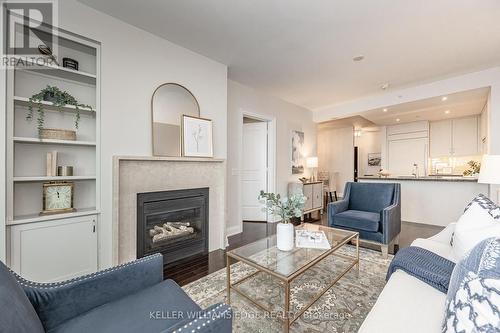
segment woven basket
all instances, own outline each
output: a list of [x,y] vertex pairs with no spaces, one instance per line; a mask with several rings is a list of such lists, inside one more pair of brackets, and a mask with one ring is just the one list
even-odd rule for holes
[[47,139],[66,140],[70,140],[75,141],[76,139],[76,132],[77,131],[56,129],[45,128],[41,130],[39,135],[41,140],[42,139]]

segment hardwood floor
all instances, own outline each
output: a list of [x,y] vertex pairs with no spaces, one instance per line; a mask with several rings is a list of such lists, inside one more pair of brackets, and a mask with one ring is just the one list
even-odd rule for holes
[[[226,266],[225,250],[216,250],[205,256],[192,257],[165,268],[164,274],[165,278],[170,278],[177,282],[181,286],[189,283],[223,268]],[[250,222],[243,222],[243,232],[239,234],[228,237],[229,245],[227,249],[230,250],[266,237],[276,233],[276,223]],[[417,238],[427,238],[441,231],[442,227],[407,222],[403,222],[400,237],[399,248],[407,247]],[[327,225],[326,213],[322,218],[311,222],[320,224]],[[361,246],[366,246],[380,251],[380,246],[373,246],[365,244],[361,244]]]

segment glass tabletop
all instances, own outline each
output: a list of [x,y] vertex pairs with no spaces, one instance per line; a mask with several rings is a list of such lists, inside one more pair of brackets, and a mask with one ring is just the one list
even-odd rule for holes
[[306,223],[294,228],[296,230],[323,231],[329,241],[331,248],[327,249],[300,248],[295,246],[291,251],[281,251],[276,248],[276,236],[274,235],[243,246],[239,248],[229,251],[228,255],[234,255],[250,262],[287,278],[327,252],[335,252],[339,247],[339,245],[355,237],[357,233],[350,231],[312,224]]

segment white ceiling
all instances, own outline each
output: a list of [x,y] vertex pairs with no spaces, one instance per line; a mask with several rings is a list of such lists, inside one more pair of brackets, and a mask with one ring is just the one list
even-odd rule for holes
[[[481,88],[448,95],[431,98],[372,110],[361,113],[361,116],[377,125],[390,125],[425,120],[430,121],[434,121],[452,118],[456,118],[480,114],[486,104],[490,88]],[[445,96],[445,101],[442,100]]]
[[[230,78],[293,103],[314,109],[381,92],[380,87],[383,83],[390,82],[390,89],[398,88],[500,65],[500,1],[496,0],[319,0],[150,0],[78,0],[81,2],[194,51],[228,65]],[[365,60],[358,63],[352,61],[353,56],[365,55]]]

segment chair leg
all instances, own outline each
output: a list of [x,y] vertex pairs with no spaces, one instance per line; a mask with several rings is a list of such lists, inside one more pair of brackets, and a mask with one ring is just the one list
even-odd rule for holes
[[329,194],[330,202],[333,202],[332,192],[330,191],[327,193]]
[[399,235],[400,237],[399,233],[395,238],[393,242],[394,246],[393,244],[393,253],[396,254],[399,250]]
[[389,246],[385,244],[382,244],[381,247],[382,257],[385,259],[389,258],[388,257],[388,252]]
[[335,190],[334,193],[335,201],[338,201],[337,193]]

